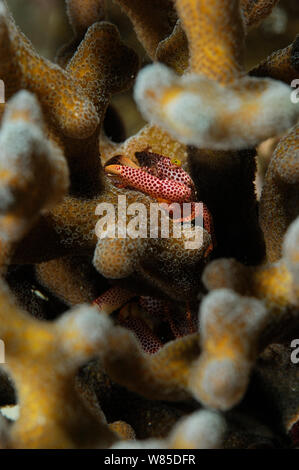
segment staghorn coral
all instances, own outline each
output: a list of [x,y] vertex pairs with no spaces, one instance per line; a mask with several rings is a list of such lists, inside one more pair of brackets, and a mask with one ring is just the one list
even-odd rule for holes
[[[31,258],[25,262],[35,262],[46,261],[51,258],[70,254],[74,249],[79,251],[78,255],[92,252],[95,248],[96,240],[94,229],[96,223],[95,210],[98,203],[110,201],[115,204],[119,193],[112,191],[110,187],[106,185],[106,190],[96,199],[84,200],[69,196],[47,216],[41,220],[33,232],[24,241],[24,245],[17,248],[14,260],[18,262],[24,261],[23,253],[30,253]],[[94,134],[88,142],[84,138],[81,143],[77,140],[62,138],[66,143],[66,154],[71,153],[76,144],[75,152],[81,151],[83,146],[91,149],[90,161],[79,159],[83,164],[79,166],[75,160],[68,160],[71,171],[71,192],[83,191],[87,184],[82,179],[90,180],[85,195],[101,185],[101,173],[97,174],[99,160],[96,153],[98,136]],[[100,101],[95,91],[100,87],[104,96],[112,92],[126,88],[128,76],[120,79],[121,73],[112,74],[113,64],[110,73],[106,67],[104,76],[99,80],[94,74],[97,70],[92,63],[96,56],[90,54],[84,68],[84,77],[76,80],[77,85],[80,91],[80,79],[84,87],[89,82],[88,95],[99,111],[98,115],[102,116],[107,106],[106,98],[100,95]],[[86,54],[86,50],[95,42],[97,54],[110,44],[111,38],[115,33],[115,27],[106,23],[96,24],[90,28],[78,50],[67,66],[74,80],[77,74],[82,68],[82,61]],[[98,247],[95,253],[95,266],[105,276],[115,278],[126,277],[135,271],[136,252],[134,253],[134,241],[127,240],[124,244],[125,258],[127,258],[128,249],[134,255],[130,263],[131,268],[127,270],[128,259],[121,261],[123,265],[120,272],[116,272],[116,264],[113,272],[108,270],[108,266],[104,267],[101,260],[104,255],[104,265],[107,264],[105,256],[110,257],[114,251],[114,241],[104,240]],[[198,281],[194,275],[192,280],[187,272],[182,278],[182,295],[187,295],[191,288],[195,294],[195,287]],[[183,248],[184,240],[178,240],[172,249],[172,242],[163,241],[154,243],[157,251],[161,251],[159,247],[161,243],[165,250],[163,256],[164,260],[167,251],[174,253],[180,244]],[[143,240],[140,249],[140,254],[144,260],[147,252],[152,258],[153,243]],[[128,51],[115,42],[114,49],[109,53],[118,55]],[[181,277],[181,268],[182,261],[178,260],[178,269],[173,271],[174,283]],[[196,264],[201,262],[202,254],[190,250],[190,254]],[[46,241],[47,247],[42,247],[35,243],[35,234]],[[141,197],[130,193],[128,203],[142,201]],[[169,294],[172,290],[165,286],[165,282],[158,282],[158,289],[166,290]],[[56,275],[58,270],[54,262],[47,267],[50,272],[56,269]],[[163,266],[161,275],[157,274],[157,281],[160,276],[165,277],[166,266]],[[127,52],[133,61],[134,68],[136,63],[134,54]],[[160,262],[161,256],[157,254],[156,264]],[[206,250],[207,237],[202,251]],[[97,163],[92,160],[97,156]],[[145,271],[146,281],[149,276]],[[92,168],[92,176],[88,175]],[[95,164],[90,166],[91,160]],[[42,251],[42,258],[38,253]],[[104,41],[107,34],[107,43]],[[59,70],[59,74],[65,73]],[[132,80],[131,74],[128,80]],[[90,300],[86,296],[84,300]],[[88,73],[92,74],[88,78]],[[148,201],[143,200],[148,205]],[[34,254],[36,248],[38,252]]]
[[189,386],[195,396],[206,406],[222,410],[226,410],[237,404],[243,396],[248,385],[249,373],[257,354],[257,343],[260,333],[265,326],[267,315],[266,308],[257,301],[246,298],[242,299],[234,293],[228,290],[217,290],[205,298],[201,306],[200,321],[200,326],[202,353],[197,361],[193,364],[189,382]]
[[274,420],[282,431],[288,435],[294,446],[298,446],[298,428],[299,424],[298,405],[298,366],[289,360],[292,351],[289,347],[279,344],[273,344],[266,349],[261,356],[257,364],[254,378],[256,385],[270,403],[274,401],[277,405],[279,411],[278,415],[274,417]]
[[[132,81],[138,62],[135,53],[121,44],[115,26],[104,22],[93,24],[88,30],[78,49],[64,70],[38,57],[28,42],[19,32],[8,13],[4,17],[7,34],[24,48],[23,68],[21,78],[22,86],[26,86],[29,81],[29,64],[33,59],[41,70],[38,77],[53,70],[53,74],[58,85],[60,96],[54,88],[52,94],[42,87],[39,81],[30,83],[30,87],[41,99],[44,115],[49,115],[49,106],[53,99],[57,105],[57,110],[52,109],[50,119],[47,123],[51,137],[62,147],[69,165],[71,182],[70,195],[47,216],[39,221],[36,227],[16,250],[14,262],[40,262],[71,254],[72,250],[78,250],[78,255],[90,254],[95,249],[96,239],[94,228],[96,223],[95,208],[101,202],[111,202],[115,205],[121,192],[113,191],[102,176],[98,154],[98,144],[100,133],[100,128],[111,94],[126,89]],[[107,266],[103,266],[102,257],[106,260],[114,253],[114,240],[110,241],[106,239],[97,246],[95,257],[95,267],[105,276],[115,278],[127,277],[135,271],[136,257],[134,251],[135,241],[128,240],[124,243],[125,257],[120,272],[112,272]],[[160,243],[164,250],[163,259],[169,250],[169,259],[179,246],[183,246],[184,240],[176,241],[173,248],[172,243],[163,240],[154,244],[146,240],[140,241],[140,255],[147,264],[146,254],[152,258],[153,249],[161,252]],[[182,296],[191,290],[195,291],[198,276],[187,274],[182,276]],[[70,126],[75,126],[72,131],[67,129],[68,115],[62,120],[59,116],[61,99],[66,107],[71,99],[69,111]],[[206,251],[207,235],[205,239],[203,248],[199,253],[190,251],[190,257],[194,259],[195,264],[202,263],[202,253]],[[165,277],[166,265],[157,276],[158,289],[172,291],[165,285],[165,281],[159,282],[159,277]],[[172,272],[175,284],[181,276],[182,255],[178,261],[178,268]],[[142,201],[141,196],[129,192],[128,203]],[[46,240],[47,246],[43,247],[35,243],[35,236]],[[128,260],[128,250],[132,253],[131,267],[127,269]],[[79,102],[92,107],[85,113]],[[119,67],[120,58],[125,58],[125,68]],[[145,270],[144,276],[147,282],[149,277],[147,272],[151,267]],[[23,253],[29,253],[31,257],[25,261]],[[160,262],[161,256],[158,252],[155,266]],[[109,67],[103,65],[109,54]],[[90,127],[86,134],[83,128],[85,124]],[[81,127],[75,129],[80,116]],[[47,267],[51,271],[55,263]],[[149,200],[142,199],[148,206]],[[98,193],[102,186],[102,194]]]
[[152,0],[151,2],[139,0],[115,0],[122,8],[130,18],[136,30],[137,35],[150,57],[154,59],[156,50],[160,42],[170,34],[175,24],[177,17],[174,9],[172,0]]
[[[135,88],[135,98],[143,114],[146,118],[163,127],[181,142],[203,148],[207,147],[215,149],[238,149],[256,145],[263,140],[287,129],[298,120],[298,106],[290,101],[290,89],[282,83],[267,78],[259,79],[246,77],[243,63],[244,41],[245,35],[239,0],[220,2],[177,0],[176,6],[188,38],[190,51],[190,71],[179,78],[172,70],[161,64],[150,65],[140,72]],[[213,40],[217,33],[217,43]]]
[[[0,1],[0,78],[6,81],[8,103],[1,107],[0,154],[0,269],[10,288],[0,282],[0,338],[5,340],[8,360],[0,374],[0,448],[84,448],[88,447],[153,448],[277,447],[298,445],[297,364],[290,364],[290,351],[286,346],[298,333],[298,199],[296,190],[298,126],[288,129],[295,123],[298,106],[280,105],[274,92],[286,97],[291,92],[287,86],[296,77],[298,41],[269,57],[246,76],[243,61],[245,35],[268,15],[277,1],[167,1],[159,2],[115,1],[130,19],[149,58],[165,65],[154,65],[177,86],[155,112],[161,114],[180,90],[202,100],[196,112],[212,120],[213,133],[202,133],[199,148],[175,134],[167,133],[162,122],[150,123],[129,139],[119,138],[123,128],[117,113],[110,106],[113,95],[131,88],[139,67],[137,55],[123,43],[115,26],[105,20],[110,17],[111,5],[100,0],[70,0],[66,2],[74,38],[57,53],[58,65],[41,58],[13,21],[5,2]],[[185,245],[194,235],[194,227],[189,226],[182,239],[160,237],[161,223],[156,224],[157,238],[116,238],[113,222],[132,222],[132,214],[109,213],[110,208],[128,210],[131,204],[148,209],[158,199],[202,201],[212,215],[205,219],[199,249],[186,249]],[[278,141],[286,129],[268,166],[259,207],[254,188],[255,150],[248,148],[271,134]],[[13,423],[1,418],[1,406],[19,403],[20,417]],[[101,203],[110,204],[104,225],[100,223]],[[263,89],[268,93],[267,112],[262,117]],[[147,216],[136,230],[148,229],[150,221]],[[241,97],[241,108],[229,109]],[[177,221],[170,217],[170,231]],[[265,238],[266,254],[263,246],[261,227]],[[207,411],[201,407],[215,408],[218,412]],[[80,304],[97,303],[97,308]],[[226,424],[220,413],[225,410]],[[179,114],[176,125],[185,116]]]
[[275,52],[269,57],[250,72],[251,75],[259,77],[270,77],[284,82],[290,84],[298,78],[299,66],[299,36],[297,36],[293,43],[287,47],[281,50]]
[[[61,201],[68,189],[69,179],[68,167],[63,154],[55,144],[48,140],[45,134],[44,124],[40,107],[35,97],[26,91],[20,91],[8,103],[3,116],[0,137],[0,165],[1,183],[0,235],[2,240],[17,241],[21,239],[31,227],[40,213],[48,211]],[[47,184],[47,191],[44,190]]]
[[[164,203],[163,209],[167,217],[171,215],[174,222],[173,227],[183,225],[192,221],[201,223],[203,227],[211,236],[211,242],[203,256],[207,257],[213,249],[215,240],[214,235],[212,218],[206,206],[201,203],[192,202],[187,216],[182,204],[196,199],[196,193],[193,181],[190,177],[181,167],[181,162],[177,158],[173,159],[147,151],[135,152],[135,160],[120,156],[114,157],[105,164],[105,172],[109,175],[113,176],[116,186],[127,187],[139,190]],[[134,331],[146,351],[152,353],[156,352],[162,344],[148,326],[142,317],[142,312],[135,308],[133,316],[128,308],[124,307],[118,317],[118,321]],[[122,302],[127,302],[132,296],[131,291],[126,294],[123,289],[113,288],[95,301],[100,310],[111,312],[122,306]],[[144,305],[151,315],[159,316],[159,311],[163,318],[167,317],[175,337],[180,336],[179,331],[172,319],[167,305],[164,306],[161,302],[154,306],[156,299],[152,299]],[[103,264],[107,264],[105,259],[100,265],[95,264],[102,273],[103,271]],[[132,259],[132,253],[126,253],[127,261]],[[188,321],[190,326],[189,331],[193,331],[192,321]],[[187,319],[191,315],[187,306]],[[98,264],[98,252],[94,261]],[[128,273],[121,271],[121,277]],[[135,250],[139,249],[137,243],[135,243]],[[139,228],[144,222],[139,222]],[[126,265],[122,260],[122,266]],[[164,204],[168,202],[169,206]]]
[[[231,288],[245,298],[248,302],[255,303],[254,315],[258,315],[259,310],[261,317],[261,327],[267,326],[260,335],[260,343],[259,347],[263,347],[271,341],[284,340],[291,337],[292,331],[298,322],[298,267],[296,261],[298,254],[299,217],[289,228],[284,239],[283,250],[283,257],[275,264],[262,265],[257,267],[247,267],[231,259],[220,259],[213,262],[207,267],[203,275],[203,281],[208,289],[214,290],[215,296]],[[211,356],[215,356],[215,345],[211,344],[211,338],[218,337],[214,334],[207,336],[208,348],[211,348]],[[256,330],[259,322],[253,322],[254,314],[248,315],[248,320]],[[238,340],[244,341],[244,334],[240,331],[247,323],[236,327],[240,336]],[[211,310],[208,305],[206,313],[208,319],[212,319]],[[202,306],[204,316],[205,314],[205,307],[209,297],[206,298]],[[214,328],[219,328],[223,336],[223,327],[219,327],[219,324],[214,323]],[[231,390],[226,387],[230,400],[232,397]],[[225,395],[222,389],[219,397],[223,400]],[[240,309],[241,301],[236,303],[236,309]],[[221,315],[223,310],[221,301],[219,305]],[[241,360],[242,354],[238,353],[237,360]],[[250,340],[250,347],[254,347],[254,341]],[[211,400],[211,388],[210,393],[208,400]],[[231,314],[226,317],[228,322]],[[198,361],[203,361],[202,356]],[[220,343],[224,341],[222,336]],[[240,375],[238,385],[240,387]],[[208,381],[209,388],[212,385]],[[242,373],[246,372],[243,367]],[[223,353],[220,360],[223,360]]]
[[245,18],[245,23],[247,28],[255,27],[264,19],[270,14],[272,10],[279,0],[241,0],[240,4]]
[[[245,266],[233,259],[217,259],[208,265],[203,274],[203,281],[205,285],[209,290],[220,289],[232,289],[239,294],[259,298],[267,307],[272,317],[273,326],[277,322],[280,324],[284,317],[290,317],[293,315],[296,319],[298,304],[298,280],[297,265],[298,247],[299,219],[297,218],[290,226],[284,238],[282,250],[282,257],[276,263],[268,263],[253,267],[251,266]],[[293,326],[291,322],[290,329]]]
[[152,449],[156,448],[177,449],[212,449],[220,447],[225,431],[225,423],[222,417],[210,411],[198,411],[187,418],[182,418],[176,425],[167,438],[163,440],[154,440],[129,442],[123,441],[112,446],[113,449]]
[[[203,75],[213,80],[219,80],[223,84],[230,83],[241,71],[240,65],[243,59],[242,56],[243,52],[242,43],[244,39],[243,26],[241,19],[241,12],[238,1],[225,2],[220,2],[214,1],[210,2],[200,1],[194,2],[186,0],[176,0],[176,7],[188,39],[190,52],[190,68],[195,74]],[[217,43],[214,39],[214,34],[217,29]],[[231,29],[230,24],[234,26]]]
[[88,28],[97,22],[105,20],[106,17],[105,0],[66,0],[67,14],[74,33],[74,37],[70,43],[62,47],[58,53],[56,60],[62,67],[66,66],[69,60],[71,59],[84,36]]
[[[230,260],[216,260],[206,268],[203,279],[207,287],[214,290],[202,302],[200,310],[199,335],[192,335],[167,344],[156,354],[150,358],[145,357],[138,348],[136,343],[130,335],[123,333],[123,339],[118,338],[118,351],[111,350],[105,359],[105,366],[110,376],[118,382],[136,392],[141,393],[145,396],[158,399],[179,400],[191,393],[199,400],[208,406],[225,410],[230,408],[240,401],[246,390],[251,370],[260,351],[273,340],[290,337],[292,329],[298,323],[298,281],[296,275],[291,272],[297,269],[296,256],[298,249],[296,242],[298,235],[298,219],[287,233],[284,244],[285,257],[278,266],[260,267],[252,269]],[[118,369],[121,362],[122,368]]]
[[35,267],[36,276],[37,280],[49,290],[55,292],[55,296],[59,298],[66,304],[71,306],[86,302],[91,302],[99,295],[99,287],[101,283],[101,277],[95,271],[91,265],[89,259],[85,257],[73,256],[75,257],[64,257],[37,264]]
[[[38,55],[35,51],[27,38],[17,28],[3,1],[1,1],[1,44],[2,44],[0,73],[7,85],[6,92],[7,99],[23,87],[36,94],[41,104],[50,134],[62,147],[70,167],[72,191],[79,192],[83,188],[86,194],[93,194],[100,189],[101,183],[98,173],[101,169],[97,151],[98,131],[111,95],[130,86],[138,67],[138,60],[135,53],[121,44],[118,31],[112,24],[104,23],[96,23],[91,26],[80,46],[65,70]],[[119,57],[126,58],[126,65],[125,70],[119,67]],[[82,159],[82,154],[89,147],[88,157]],[[109,56],[109,67],[106,66],[106,60]],[[81,164],[79,169],[78,164],[79,157]]]
[[98,415],[90,413],[76,392],[74,385],[75,374],[78,367],[97,352],[103,343],[107,327],[105,317],[101,317],[90,307],[82,307],[69,313],[58,320],[56,324],[52,324],[35,320],[16,306],[10,296],[7,287],[1,282],[1,336],[7,345],[6,352],[8,360],[8,369],[12,376],[17,390],[20,407],[20,417],[9,430],[6,446],[10,448],[65,448],[101,446],[101,442],[112,443],[115,435],[109,429],[99,410]]
[[212,293],[206,298],[201,308],[199,334],[187,336],[169,343],[153,356],[147,357],[142,353],[133,337],[128,333],[124,333],[117,338],[118,344],[118,350],[114,350],[111,342],[104,359],[104,365],[108,374],[113,380],[146,397],[158,400],[178,401],[192,396],[207,406],[223,410],[229,409],[238,403],[244,395],[248,384],[249,374],[257,356],[259,336],[265,327],[268,313],[264,305],[257,300],[241,297],[227,289]]
[[171,34],[165,39],[161,40],[156,50],[156,58],[159,62],[163,63],[173,69],[178,75],[182,75],[189,65],[189,52],[188,47],[187,38],[181,24],[180,20],[178,20]]
[[265,238],[268,261],[277,261],[281,256],[282,241],[288,227],[298,214],[299,201],[298,197],[299,165],[299,150],[298,146],[299,132],[299,127],[297,124],[285,137],[281,139],[276,148],[267,170],[261,196],[260,207],[260,222]]
[[[160,41],[156,51],[156,59],[172,68],[177,74],[182,75],[189,65],[189,57],[188,40],[180,20],[178,20],[171,34],[165,39]],[[241,12],[242,12],[246,29],[253,27],[257,27],[262,20],[267,17],[275,5],[280,0],[242,0],[240,3]],[[196,39],[200,38],[200,33]]]

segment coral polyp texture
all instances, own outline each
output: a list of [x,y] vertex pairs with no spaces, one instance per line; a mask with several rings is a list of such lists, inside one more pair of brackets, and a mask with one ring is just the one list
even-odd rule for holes
[[[0,105],[0,335],[0,413],[0,449],[149,449],[294,448],[299,446],[298,356],[299,339],[299,144],[298,119],[299,41],[286,33],[277,52],[265,46],[263,59],[247,64],[246,43],[254,28],[266,42],[265,21],[281,11],[289,0],[114,0],[65,0],[65,8],[71,36],[52,60],[43,58],[16,23],[9,9],[13,2],[0,0],[0,80],[5,86],[5,103]],[[44,9],[47,2],[34,2],[34,8]],[[9,412],[11,405],[18,413],[14,418]]]

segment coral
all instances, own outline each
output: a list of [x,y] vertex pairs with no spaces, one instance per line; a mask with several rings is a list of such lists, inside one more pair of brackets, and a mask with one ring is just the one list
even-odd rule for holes
[[134,303],[126,304],[121,310],[117,318],[118,323],[123,326],[132,331],[135,335],[139,341],[141,345],[143,350],[148,354],[154,354],[161,348],[163,344],[162,342],[155,333],[150,322],[147,323],[144,317],[143,312],[138,305]]
[[197,412],[186,418],[182,418],[176,425],[167,438],[163,440],[156,440],[138,441],[132,442],[124,441],[111,446],[115,449],[164,449],[213,449],[221,447],[221,443],[226,430],[225,423],[222,417],[213,412],[204,410]]
[[35,97],[26,91],[20,91],[7,104],[2,120],[2,125],[0,135],[0,172],[1,178],[0,235],[2,240],[18,241],[29,231],[39,214],[48,211],[61,201],[68,189],[69,183],[68,167],[62,152],[55,144],[48,140],[45,134],[44,124],[40,107]]
[[[135,152],[135,160],[120,156],[116,156],[106,162],[105,171],[108,175],[113,176],[112,180],[116,186],[127,187],[141,191],[160,201],[164,202],[164,211],[167,217],[171,215],[175,224],[182,224],[189,223],[193,220],[198,223],[202,223],[203,227],[211,236],[211,242],[204,254],[206,258],[213,249],[215,242],[212,218],[205,204],[193,202],[190,206],[189,214],[180,204],[196,199],[194,183],[189,175],[181,168],[181,161],[176,158],[172,159],[147,151]],[[154,353],[160,348],[162,344],[143,319],[142,311],[135,306],[133,315],[129,306],[122,308],[118,317],[119,322],[135,332],[146,352]],[[95,301],[100,310],[110,313],[119,308],[125,303],[132,298],[132,293],[116,287],[109,290]],[[145,303],[143,298],[143,303],[151,316],[154,312],[158,318],[160,312],[162,318],[167,317],[175,337],[180,336],[179,331],[171,318],[168,307],[155,299],[150,299]],[[95,262],[98,269],[103,273],[103,265],[107,263],[105,259],[98,264],[103,247],[99,246],[96,253]],[[128,261],[132,263],[136,254],[126,253],[126,261],[121,260],[122,268],[128,269]],[[113,269],[120,269],[119,262],[113,263]],[[144,222],[139,222],[139,229],[143,228]],[[116,275],[125,277],[126,271]],[[136,251],[139,244],[135,243]],[[171,204],[167,206],[166,202]]]
[[220,289],[232,289],[239,294],[257,298],[263,301],[269,310],[273,319],[280,322],[284,316],[290,316],[291,312],[296,316],[298,303],[298,278],[296,257],[298,256],[298,247],[299,219],[297,218],[289,227],[285,236],[282,249],[282,256],[280,260],[274,263],[268,263],[253,267],[251,266],[245,266],[233,259],[217,259],[208,265],[203,274],[203,281],[205,285],[209,290]]
[[282,433],[287,434],[291,441],[293,446],[298,446],[298,425],[299,421],[298,408],[298,365],[291,362],[290,357],[292,353],[292,349],[288,345],[278,344],[271,344],[263,353],[259,359],[256,366],[253,378],[255,386],[263,398],[271,404],[275,402],[278,412],[273,417],[273,424],[277,426]]
[[[180,20],[178,20],[171,34],[165,39],[160,41],[156,50],[156,60],[157,60],[172,68],[178,75],[182,75],[187,69],[189,65],[189,55],[188,40]],[[278,0],[242,0],[240,3],[241,10],[244,20],[246,33],[248,28],[257,27],[260,22],[269,15]],[[196,41],[200,39],[202,29],[200,29],[200,34],[196,37]],[[216,57],[219,59],[218,51]],[[203,26],[206,27],[205,23]]]
[[[0,369],[0,448],[110,448],[176,449],[298,447],[298,375],[292,349],[298,332],[299,283],[298,260],[299,233],[298,200],[298,104],[290,87],[298,71],[298,37],[292,42],[293,32],[276,40],[274,44],[290,45],[262,60],[244,62],[246,36],[272,12],[277,0],[115,0],[115,5],[103,0],[66,0],[67,14],[73,36],[59,51],[55,61],[43,59],[16,25],[4,0],[0,0],[0,78],[6,86],[6,103],[0,106],[0,337],[4,341],[6,358]],[[256,176],[256,144],[265,156]],[[132,109],[131,90],[147,122]],[[8,419],[7,407],[14,404],[20,415]],[[126,139],[125,129],[141,129]],[[180,212],[187,201],[192,214]],[[159,201],[161,216],[151,213]],[[164,237],[165,221],[170,230]]]
[[160,41],[156,51],[156,59],[174,70],[178,75],[182,75],[189,65],[189,52],[187,40],[184,30],[182,28],[180,20],[178,20],[174,28],[172,33],[165,39]]
[[[190,335],[167,344],[154,356],[146,357],[138,348],[137,344],[129,334],[123,333],[123,338],[118,337],[118,351],[108,350],[104,360],[105,368],[112,379],[134,391],[150,398],[177,401],[192,395],[198,400],[210,407],[226,410],[238,403],[245,393],[248,384],[249,374],[257,356],[259,335],[265,326],[267,318],[267,310],[260,301],[247,298],[243,299],[229,290],[217,291],[206,298],[201,308],[199,335]],[[225,301],[226,308],[222,308]],[[201,343],[202,350],[199,355]]]
[[228,289],[217,289],[203,300],[201,307],[200,318],[200,339],[202,350],[200,357],[192,366],[189,382],[189,386],[194,395],[204,404],[209,407],[222,410],[226,410],[237,404],[244,395],[248,384],[250,370],[257,356],[258,349],[257,344],[260,333],[265,326],[267,318],[267,309],[258,301],[246,297],[242,298]]
[[118,434],[121,440],[128,440],[130,441],[135,440],[135,433],[131,426],[126,423],[127,422],[120,421],[116,421],[109,426],[111,430]]
[[[203,279],[207,287],[213,290],[204,300],[201,305],[199,323],[199,335],[195,334],[169,343],[153,356],[148,358],[142,353],[129,333],[118,338],[118,351],[109,350],[105,360],[105,366],[108,373],[115,381],[142,395],[157,399],[180,400],[190,394],[209,407],[226,410],[237,404],[242,398],[247,388],[251,371],[260,351],[273,341],[290,337],[293,326],[298,320],[298,296],[293,296],[297,289],[298,280],[284,264],[288,263],[293,270],[296,263],[298,222],[288,230],[285,240],[285,258],[281,262],[281,266],[249,268],[230,260],[216,260],[206,268]],[[280,268],[280,275],[276,273]]]
[[114,234],[108,231],[108,236],[99,241],[95,251],[93,263],[97,270],[106,277],[112,279],[120,279],[139,274],[140,279],[148,280],[159,291],[177,300],[185,301],[195,297],[199,285],[195,273],[202,268],[205,262],[204,256],[210,245],[211,239],[205,230],[198,227],[196,232],[200,241],[200,249],[186,248],[185,244],[194,240],[194,229],[185,228],[181,238],[142,238],[130,239],[114,238]]
[[87,302],[92,302],[98,296],[101,279],[97,274],[90,264],[89,259],[77,256],[78,257],[64,257],[37,264],[35,268],[37,280],[49,290],[52,292],[66,304],[72,306]]
[[177,19],[172,0],[153,0],[150,2],[145,2],[141,0],[115,0],[122,8],[130,18],[135,28],[137,34],[145,49],[151,58],[154,59],[156,50],[160,41],[166,38],[171,32]]
[[272,10],[279,0],[241,0],[240,4],[245,18],[245,23],[247,28],[255,27],[264,19],[270,14]]
[[268,261],[277,261],[281,256],[282,241],[288,227],[298,214],[299,203],[298,194],[299,168],[299,150],[298,145],[299,131],[299,127],[297,124],[279,143],[276,148],[267,170],[261,196],[260,207],[260,223],[264,234],[266,245]]
[[[38,220],[34,228],[16,248],[14,262],[37,263],[51,261],[55,258],[71,255],[75,249],[78,256],[93,255],[97,241],[94,229],[97,221],[95,211],[98,204],[102,202],[116,204],[118,200],[118,195],[127,195],[126,191],[114,191],[102,174],[98,154],[100,129],[111,95],[117,92],[125,90],[132,82],[138,66],[136,54],[121,43],[118,32],[113,25],[105,22],[95,23],[90,27],[74,55],[68,63],[65,70],[39,57],[35,52],[28,41],[19,31],[3,5],[3,28],[12,45],[11,64],[15,59],[13,53],[17,45],[23,51],[19,77],[14,77],[15,72],[5,63],[3,70],[4,78],[19,87],[30,88],[39,98],[51,139],[55,140],[63,150],[70,169],[70,194],[48,214]],[[110,265],[110,258],[115,249],[115,240],[106,239],[100,242],[95,252],[95,265],[99,272],[107,277],[118,278],[127,277],[135,271],[136,254],[139,260],[138,251],[134,253],[136,243],[140,245],[139,255],[143,264],[147,264],[146,256],[152,256],[154,248],[158,251],[155,267],[160,263],[162,246],[164,259],[168,251],[169,262],[172,255],[180,245],[179,253],[183,250],[184,240],[174,240],[174,248],[171,241],[157,240],[153,245],[149,240],[123,242],[126,255],[120,270]],[[181,269],[182,257],[178,252],[178,266],[173,275],[175,286],[182,276],[182,291],[186,295],[191,291],[195,292],[198,281],[195,271],[192,279],[189,273],[183,274]],[[201,251],[190,251],[190,257],[194,259],[194,265],[202,265],[203,254],[206,250],[207,234]],[[148,206],[151,201],[129,191],[127,203],[142,202]],[[159,279],[165,277],[166,266],[162,266],[161,273],[156,275],[159,290],[170,292]],[[51,75],[51,80],[47,80],[47,87],[55,82],[57,86],[47,89],[41,78],[45,75]],[[30,72],[33,68],[34,63],[40,72],[31,77]],[[46,247],[36,243],[36,238],[44,240]],[[53,274],[52,268],[57,264],[54,260],[47,268]],[[148,282],[148,270],[152,271],[154,267],[147,268],[144,276]],[[64,115],[60,116],[62,102],[65,110]],[[127,256],[128,251],[132,253],[131,261]],[[166,147],[171,140],[166,138]],[[9,95],[15,90],[7,90]],[[186,272],[189,263],[186,259]],[[120,59],[124,66],[120,67]],[[144,271],[143,265],[139,270]]]
[[36,320],[17,307],[12,299],[6,286],[1,282],[1,337],[6,343],[7,368],[13,379],[17,390],[20,407],[20,417],[9,430],[6,447],[11,448],[52,448],[97,447],[111,443],[117,438],[108,427],[99,410],[97,415],[90,412],[75,390],[74,383],[77,368],[99,352],[105,340],[107,328],[106,318],[98,314],[92,307],[82,306],[70,312],[52,324]]
[[106,16],[105,5],[105,0],[67,0],[66,3],[68,17],[74,33],[74,37],[70,43],[62,47],[57,56],[57,62],[62,66],[66,66],[69,60],[71,59],[89,27],[93,25],[94,23],[105,20]]
[[[298,118],[298,108],[290,99],[290,89],[282,83],[267,79],[243,78],[234,82],[227,88],[215,81],[207,78],[203,74],[198,76],[190,74],[179,78],[168,67],[159,64],[149,66],[140,72],[135,90],[135,98],[144,116],[164,128],[183,143],[196,146],[202,148],[206,147],[225,150],[245,148],[253,146],[269,137],[286,130],[294,124]],[[212,99],[215,105],[211,107]]]
[[[138,67],[138,59],[135,53],[121,43],[118,31],[114,25],[105,22],[95,23],[91,26],[72,59],[65,70],[38,55],[29,41],[19,30],[8,12],[5,3],[1,1],[0,31],[2,48],[0,74],[6,85],[6,97],[10,98],[19,89],[24,88],[36,94],[41,105],[51,135],[62,147],[70,167],[72,191],[76,192],[85,190],[85,194],[93,194],[100,189],[101,183],[99,176],[100,164],[96,150],[98,139],[98,130],[103,118],[111,95],[130,86]],[[120,57],[125,65],[125,70],[120,67]],[[90,149],[87,156],[83,150]],[[80,167],[77,163],[80,158]]]
[[270,77],[284,82],[290,84],[298,78],[299,64],[299,36],[297,36],[295,40],[292,44],[285,48],[281,50],[275,52],[269,57],[250,72],[251,75],[259,77]]
[[[190,51],[190,71],[180,78],[169,68],[160,64],[149,65],[139,73],[135,88],[135,98],[144,116],[164,128],[181,142],[202,148],[225,149],[238,149],[256,145],[263,140],[287,129],[295,123],[299,116],[298,106],[290,101],[290,90],[285,84],[266,78],[261,79],[245,77],[243,61],[245,31],[238,0],[232,1],[204,1],[176,0],[177,9],[188,38]],[[213,40],[217,34],[217,43]]]
[[[1,55],[2,59],[1,72],[4,82],[8,84],[6,90],[6,94],[8,98],[14,94],[19,88],[27,88],[36,93],[46,114],[52,122],[65,133],[70,136],[74,137],[79,134],[83,137],[89,137],[94,131],[98,124],[98,117],[94,106],[89,99],[80,98],[76,86],[61,69],[51,64],[37,55],[29,42],[18,29],[6,9],[4,2],[1,2],[1,42],[2,46]],[[59,84],[59,93],[54,85]],[[33,69],[38,73],[32,74]],[[22,60],[17,60],[19,56]],[[82,120],[82,116],[87,118]]]
[[171,159],[175,158],[186,164],[187,156],[187,151],[185,146],[174,139],[159,127],[152,125],[146,125],[135,135],[130,137],[120,144],[116,144],[110,141],[103,135],[100,143],[101,159],[104,165],[105,164],[114,157],[125,154],[128,159],[133,160],[136,158],[134,153],[141,152],[146,150],[159,155],[164,155]]
[[[259,344],[250,341],[250,347],[257,347],[263,349],[264,345],[276,341],[284,341],[292,336],[292,331],[298,322],[298,265],[296,261],[298,254],[298,248],[299,218],[289,227],[284,240],[282,258],[276,263],[252,267],[244,266],[231,259],[219,259],[209,264],[203,275],[203,281],[207,288],[214,291],[216,300],[223,292],[230,292],[231,288],[234,292],[231,302],[240,294],[245,299],[236,303],[236,313],[240,308],[243,302],[247,302],[247,317],[254,336],[259,333]],[[219,344],[227,348],[223,335],[223,326],[219,326],[219,323],[213,322],[212,307],[208,304],[211,298],[207,296],[202,305],[201,329],[205,329],[204,316],[206,312],[208,321],[212,323],[211,328],[218,328],[221,333]],[[243,317],[241,325],[234,323],[237,333],[234,346],[240,341],[244,343],[246,336],[242,331],[246,324]],[[211,352],[211,356],[217,356],[214,341],[218,336],[214,333],[207,335],[207,350]],[[233,392],[226,383],[222,376],[220,384],[225,388],[219,393],[222,401],[227,390],[229,399],[233,398]],[[209,388],[207,398],[209,404],[212,394],[210,388],[213,380],[207,381]],[[221,323],[228,322],[232,312],[230,307],[230,312]],[[223,314],[223,302],[219,301],[220,310],[218,314]],[[239,388],[241,382],[239,374],[236,384]],[[239,350],[237,361],[241,360],[242,355]],[[225,354],[221,353],[219,361],[222,361]],[[204,361],[204,354],[200,357],[199,362]],[[243,373],[247,370],[243,367],[239,369]],[[230,338],[232,335],[232,327],[230,326]],[[258,312],[260,312],[260,323],[258,319]],[[259,324],[263,328],[259,331]],[[224,364],[221,369],[223,375]],[[253,320],[257,315],[257,321]],[[231,351],[228,356],[231,358]]]

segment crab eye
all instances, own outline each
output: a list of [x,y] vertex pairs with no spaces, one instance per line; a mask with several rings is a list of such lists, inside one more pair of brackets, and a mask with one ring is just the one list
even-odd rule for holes
[[171,158],[171,163],[176,166],[181,167],[182,163],[179,159],[175,158],[173,158],[172,160]]

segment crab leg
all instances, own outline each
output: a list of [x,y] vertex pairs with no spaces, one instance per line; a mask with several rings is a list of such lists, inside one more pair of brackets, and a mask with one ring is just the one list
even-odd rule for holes
[[137,304],[128,304],[122,308],[118,316],[118,323],[132,331],[139,341],[145,353],[149,354],[153,354],[157,352],[163,345],[163,344],[151,328],[147,323],[143,317],[142,311]]
[[119,309],[130,300],[137,295],[125,289],[115,286],[108,290],[94,301],[93,304],[97,306],[102,313],[110,314]]

